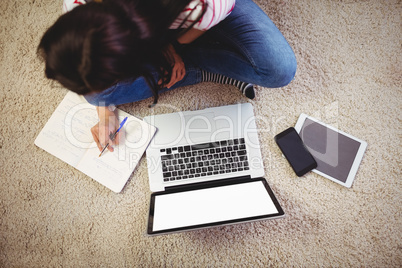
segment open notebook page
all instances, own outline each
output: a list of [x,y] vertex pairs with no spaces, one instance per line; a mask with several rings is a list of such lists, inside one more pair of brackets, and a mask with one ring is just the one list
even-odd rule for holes
[[106,150],[102,156],[98,157],[100,152],[93,140],[90,128],[98,122],[96,107],[86,102],[85,98],[69,91],[62,101],[36,139],[35,144],[39,147],[52,154],[94,179],[115,192],[120,192],[138,163],[155,132],[155,128],[144,122],[118,109],[117,110],[120,121],[127,116],[128,120],[120,132],[120,145],[116,146],[113,153]]
[[[120,192],[141,158],[149,143],[155,131],[150,125],[131,116],[127,121],[122,129],[119,133],[120,139],[119,145],[114,146],[114,152],[109,152],[107,149],[99,158],[99,149],[95,146],[91,146],[87,151],[77,166],[79,170],[116,192]],[[121,122],[127,114],[122,111],[117,111]]]
[[76,167],[88,148],[94,140],[88,136],[88,130],[90,132],[90,127],[97,123],[96,111],[90,106],[85,109],[81,109],[83,104],[84,99],[76,94],[69,92],[56,109],[36,139],[35,144],[51,154],[56,156],[70,165]]

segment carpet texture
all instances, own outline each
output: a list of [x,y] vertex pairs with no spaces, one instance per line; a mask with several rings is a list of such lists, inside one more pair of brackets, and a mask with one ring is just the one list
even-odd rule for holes
[[[396,0],[337,1],[305,0],[260,0],[256,1],[278,26],[294,49],[298,62],[298,69],[294,82],[284,88],[272,89],[257,87],[255,100],[251,101],[242,96],[235,87],[206,83],[175,90],[161,95],[159,103],[154,109],[155,114],[170,112],[169,104],[185,111],[249,101],[254,105],[266,174],[266,178],[286,213],[286,218],[155,237],[145,235],[150,192],[145,157],[141,160],[122,193],[116,194],[34,145],[34,140],[66,93],[66,90],[44,78],[43,65],[36,55],[36,47],[43,33],[61,13],[61,1],[29,0],[1,0],[0,5],[0,103],[1,107],[0,132],[0,267],[265,267],[269,266],[294,267],[398,267],[402,266],[401,211],[401,108],[402,104],[401,75],[401,25],[402,3]],[[345,188],[313,173],[298,179],[283,158],[273,139],[274,135],[295,124],[301,112],[317,117],[342,130],[368,142],[368,148],[351,189]],[[153,100],[146,100],[141,102],[122,106],[122,109],[141,118],[151,113],[148,106]]]

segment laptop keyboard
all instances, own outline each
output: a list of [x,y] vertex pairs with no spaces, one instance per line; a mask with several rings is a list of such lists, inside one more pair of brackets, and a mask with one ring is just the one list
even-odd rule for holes
[[173,147],[173,148],[160,149],[161,156],[164,182],[196,178],[213,175],[249,170],[249,166],[244,138],[240,138],[193,145]]

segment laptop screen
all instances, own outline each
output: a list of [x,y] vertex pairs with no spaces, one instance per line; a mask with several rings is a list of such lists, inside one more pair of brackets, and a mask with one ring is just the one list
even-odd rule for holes
[[264,178],[256,180],[249,180],[234,184],[232,183],[211,187],[181,191],[154,193],[151,197],[151,205],[148,229],[148,234],[153,234],[173,232],[209,227],[220,225],[231,224],[239,222],[257,220],[266,218],[283,216],[284,214],[276,199]]

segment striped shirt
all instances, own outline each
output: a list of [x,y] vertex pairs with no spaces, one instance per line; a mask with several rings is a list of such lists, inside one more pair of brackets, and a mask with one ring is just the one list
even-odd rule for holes
[[[194,23],[193,28],[200,30],[205,31],[211,28],[216,25],[230,14],[233,9],[235,5],[235,0],[192,0],[180,14],[170,27],[170,29],[184,28],[188,28]],[[84,4],[90,0],[63,0],[63,13],[70,11],[77,6]],[[205,9],[205,12],[202,17],[200,17],[204,11]]]
[[[204,31],[209,29],[216,25],[230,14],[233,9],[235,4],[235,0],[192,0],[178,17],[169,28],[173,29],[182,28],[187,28],[191,26],[195,21],[193,28]],[[196,22],[199,17],[201,16],[205,9],[205,14]]]
[[66,13],[70,11],[76,7],[76,6],[84,4],[88,1],[85,0],[63,0],[63,5],[62,9],[63,13]]

